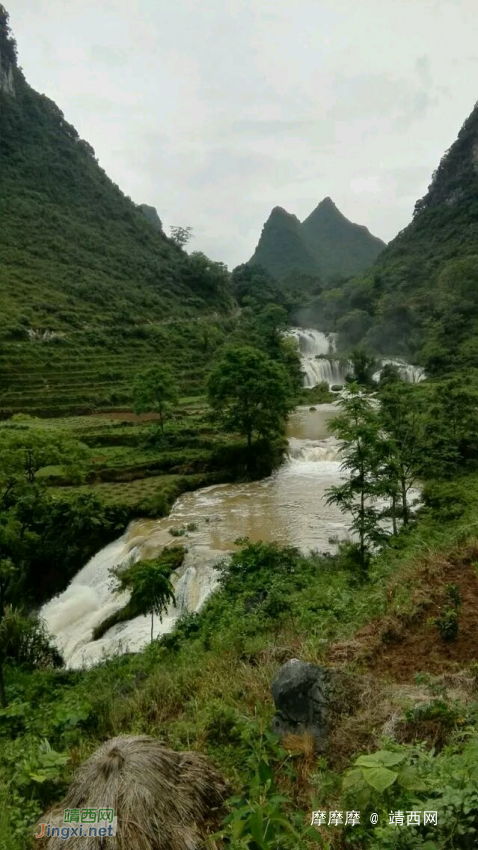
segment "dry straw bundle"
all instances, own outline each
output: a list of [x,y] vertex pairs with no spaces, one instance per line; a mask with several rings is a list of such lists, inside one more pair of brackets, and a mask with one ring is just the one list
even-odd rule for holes
[[227,784],[205,756],[190,752],[179,753],[167,748],[157,740],[147,736],[116,737],[101,746],[79,769],[63,802],[43,816],[41,821],[56,827],[64,827],[64,809],[113,808],[118,820],[116,837],[70,837],[65,840],[56,836],[46,837],[35,842],[35,846],[44,850],[101,850],[196,850],[201,848],[209,827],[213,824],[216,815],[215,811],[223,802],[227,792]]

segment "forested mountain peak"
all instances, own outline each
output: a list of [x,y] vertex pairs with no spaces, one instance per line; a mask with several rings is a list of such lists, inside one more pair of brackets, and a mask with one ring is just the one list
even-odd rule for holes
[[312,273],[316,271],[316,263],[314,257],[305,243],[301,231],[301,225],[298,218],[281,207],[275,206],[263,227],[259,242],[249,264],[263,266],[269,273],[279,280],[291,272],[298,271]]
[[[260,264],[278,279],[282,279],[292,273],[305,271],[328,280],[337,277],[347,277],[358,273],[369,267],[386,244],[371,234],[366,227],[352,223],[344,216],[330,197],[325,197],[302,224],[297,217],[287,212],[281,207],[275,207],[263,229],[260,241],[251,260],[251,264]],[[294,251],[280,243],[284,238],[283,229],[294,230]]]
[[432,181],[425,196],[415,205],[415,216],[434,206],[442,204],[452,207],[468,198],[475,197],[478,193],[478,101],[471,113],[464,123],[455,142],[444,155],[438,167],[432,176]]

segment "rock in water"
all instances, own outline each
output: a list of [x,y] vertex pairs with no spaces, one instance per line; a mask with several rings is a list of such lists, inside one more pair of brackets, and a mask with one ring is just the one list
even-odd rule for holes
[[287,733],[297,734],[307,732],[312,734],[316,742],[317,750],[324,751],[329,731],[330,717],[335,689],[334,684],[335,672],[294,658],[282,665],[273,681],[271,689],[277,712],[272,721],[272,730],[281,736]]

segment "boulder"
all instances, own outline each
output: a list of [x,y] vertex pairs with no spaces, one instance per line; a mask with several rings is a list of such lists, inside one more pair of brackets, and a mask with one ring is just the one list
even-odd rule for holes
[[317,751],[321,752],[325,750],[331,719],[336,710],[338,675],[335,671],[293,658],[281,666],[273,681],[271,688],[276,710],[272,723],[272,731],[282,736],[287,733],[298,734],[308,732],[312,734],[316,742]]

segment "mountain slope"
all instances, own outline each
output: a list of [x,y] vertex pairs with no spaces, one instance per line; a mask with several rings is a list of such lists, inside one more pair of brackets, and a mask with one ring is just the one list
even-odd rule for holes
[[[44,370],[54,351],[42,352],[36,343],[56,340],[55,357],[68,372],[68,351],[78,372],[78,350],[88,359],[92,343],[95,347],[90,359],[94,366],[100,335],[104,349],[115,345],[134,328],[148,327],[142,336],[147,337],[152,324],[228,310],[231,304],[227,274],[211,274],[208,266],[189,257],[163,234],[157,214],[155,221],[150,208],[137,207],[101,170],[90,145],[81,139],[54,103],[28,86],[17,64],[16,47],[9,30],[7,13],[0,5],[0,296],[2,307],[0,388],[3,392],[2,405],[11,406],[4,393],[17,390],[18,369],[13,360],[33,370],[32,381],[37,370],[39,385],[51,381]],[[116,356],[111,352],[110,371],[115,372]],[[91,396],[91,376],[85,376],[85,386]]]
[[353,223],[346,219],[330,198],[325,198],[302,224],[296,217],[279,207],[275,207],[264,227],[257,247],[249,263],[253,265],[261,265],[271,274],[280,280],[295,272],[305,272],[325,280],[359,274],[371,265],[385,245],[381,240],[371,234],[367,228]]
[[280,207],[275,206],[263,228],[259,242],[253,256],[250,261],[250,265],[258,265],[262,266],[277,279],[283,279],[289,272],[300,271],[314,273],[318,268],[314,257],[304,241],[299,220],[296,216],[290,214]]
[[445,154],[433,176],[427,194],[416,204],[413,220],[387,247],[379,257],[367,277],[353,282],[344,291],[345,306],[350,310],[356,308],[357,293],[360,293],[360,308],[369,314],[371,326],[366,339],[379,351],[400,351],[420,357],[430,372],[467,365],[478,367],[478,104],[460,129],[457,140]]
[[324,278],[339,277],[346,277],[360,273],[371,265],[385,246],[384,242],[371,234],[366,227],[350,222],[338,209],[330,197],[326,197],[303,223],[301,229],[307,245],[315,257]]

